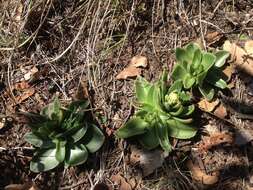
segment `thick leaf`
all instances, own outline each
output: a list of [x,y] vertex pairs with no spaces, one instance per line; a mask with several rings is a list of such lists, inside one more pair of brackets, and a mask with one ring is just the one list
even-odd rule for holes
[[203,83],[205,78],[206,78],[207,72],[203,71],[205,72],[203,72],[198,75],[197,74],[196,81],[196,85],[197,83],[200,87]]
[[220,68],[215,67],[211,69],[206,78],[206,81],[211,84],[219,88],[223,89],[227,88],[227,83],[222,79],[226,78],[226,77],[221,70],[218,69]]
[[212,54],[210,53],[203,53],[201,65],[203,65],[205,71],[207,71],[214,65],[216,57]]
[[184,110],[184,108],[181,104],[177,110],[172,112],[171,110],[169,113],[170,115],[175,116],[179,116]]
[[31,132],[27,133],[26,133],[24,137],[25,140],[29,143],[35,146],[36,147],[40,147],[43,143],[43,139],[40,137]]
[[164,101],[164,97],[167,93],[168,89],[167,86],[168,76],[168,72],[165,70],[164,70],[158,82],[158,84],[160,88],[160,93],[162,100],[163,101]]
[[66,146],[66,141],[57,140],[56,143],[56,156],[55,154],[56,159],[60,162],[63,162],[65,158],[66,151],[65,144]]
[[183,84],[185,89],[189,89],[193,87],[191,86],[193,86],[195,82],[195,78],[190,76],[190,74],[187,74],[183,80]]
[[88,130],[85,135],[84,138],[83,145],[84,143],[86,147],[90,153],[94,153],[95,152],[99,149],[100,149],[104,142],[105,138],[102,132],[98,127],[93,124],[89,126]]
[[141,102],[145,102],[147,101],[147,97],[149,89],[151,88],[151,84],[147,82],[144,78],[140,77],[138,77],[135,82],[135,91],[138,102],[143,103]]
[[57,121],[48,120],[47,118],[47,120],[43,122],[29,123],[29,125],[32,129],[32,131],[36,131],[36,133],[37,133],[41,136],[45,138],[47,138],[51,132],[55,130],[58,126],[57,125]]
[[163,150],[170,152],[172,150],[171,145],[169,141],[168,134],[168,130],[167,126],[159,122],[157,122],[155,127],[156,127],[158,139],[159,139],[159,143]]
[[26,133],[24,137],[25,140],[29,143],[35,146],[35,147],[46,148],[51,148],[55,146],[55,145],[52,141],[51,139],[45,139],[41,138],[38,134],[37,136],[36,133],[30,132],[31,133]]
[[73,125],[69,127],[70,128],[63,133],[59,133],[61,134],[56,135],[56,138],[65,138],[69,139],[72,143],[74,143],[78,141],[82,138],[83,138],[87,130],[88,126],[86,122],[84,121],[81,123],[80,124],[77,120],[75,123],[75,126],[73,123]]
[[219,79],[213,83],[212,82],[214,81],[210,81],[210,83],[211,83],[217,87],[223,89],[227,88],[227,83],[222,79]]
[[196,70],[197,70],[201,63],[202,55],[201,51],[199,49],[195,51],[193,59],[191,66],[191,73],[192,73]]
[[172,79],[175,81],[184,79],[184,78],[187,73],[187,71],[183,68],[181,64],[176,64],[174,67],[173,71],[172,72]]
[[88,156],[88,152],[85,146],[81,144],[79,145],[77,145],[69,146],[67,149],[66,155],[65,164],[70,166],[74,166],[82,164],[87,161]]
[[153,107],[157,109],[160,109],[161,104],[160,91],[158,84],[155,84],[149,89],[148,94],[147,100],[146,104],[150,104]]
[[154,112],[155,111],[155,107],[150,104],[144,103],[143,103],[141,107],[141,110],[148,112]]
[[191,138],[196,135],[197,130],[191,126],[188,125],[180,122],[176,120],[168,120],[167,123],[168,130],[169,136],[180,139],[187,139]]
[[126,138],[131,137],[137,135],[143,134],[147,131],[147,127],[149,127],[149,124],[142,119],[138,117],[134,117],[136,118],[131,118],[125,125],[117,130],[116,135],[119,138]]
[[146,132],[145,134],[137,136],[139,137],[137,138],[141,145],[145,148],[149,150],[156,148],[159,144],[159,139],[156,133],[154,126],[150,126]]
[[62,112],[61,107],[58,97],[56,97],[53,102],[49,104],[43,109],[42,108],[41,115],[46,116],[50,119],[53,120],[58,121],[59,124],[62,121],[63,117],[63,110]]
[[183,91],[182,90],[180,94],[179,92],[179,97],[181,102],[184,104],[185,103],[189,103],[191,99],[191,95],[190,94]]
[[215,62],[215,66],[217,67],[221,67],[225,64],[226,60],[230,55],[229,52],[225,51],[219,51],[215,53],[216,58]]
[[191,58],[186,50],[182,48],[176,48],[176,57],[177,63],[182,64],[184,62],[190,63],[191,59]]
[[181,91],[183,86],[182,81],[183,80],[178,80],[174,82],[170,87],[167,93],[168,94],[169,94],[174,91],[176,91],[180,92]]
[[83,110],[87,109],[89,105],[89,101],[87,100],[79,100],[77,101],[73,101],[68,107],[68,111],[73,112],[74,112],[79,108],[81,108]]
[[199,90],[204,97],[209,101],[211,101],[213,99],[214,95],[214,89],[208,85],[206,83],[205,86],[199,86]]
[[60,162],[56,159],[55,154],[56,156],[56,149],[48,149],[46,150],[40,150],[35,156],[30,163],[30,170],[37,173],[38,172],[42,172],[50,170],[58,166]]
[[85,124],[84,127],[83,127],[76,132],[71,136],[71,140],[72,139],[74,143],[79,141],[79,140],[83,138],[86,133],[88,126],[87,128],[87,124]]
[[190,58],[190,60],[193,60],[194,54],[197,50],[200,50],[199,44],[198,46],[196,43],[191,43],[187,45],[186,48],[185,48],[188,53],[188,54]]
[[189,116],[194,112],[195,108],[195,106],[193,105],[189,105],[191,106],[185,106],[183,111],[180,116],[182,117]]
[[173,119],[179,122],[186,124],[190,124],[194,121],[193,120],[192,118],[185,118],[173,117]]

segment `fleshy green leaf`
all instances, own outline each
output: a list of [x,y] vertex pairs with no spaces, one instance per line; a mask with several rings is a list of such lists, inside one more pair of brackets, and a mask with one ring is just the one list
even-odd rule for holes
[[172,77],[174,81],[180,80],[184,79],[184,78],[187,73],[187,71],[183,68],[181,64],[176,64],[174,67],[173,71],[172,72]]
[[189,63],[190,60],[191,62],[191,58],[186,50],[182,48],[176,48],[176,57],[177,63],[181,63],[185,62]]
[[199,90],[204,97],[209,101],[213,99],[214,95],[214,89],[208,85],[206,83],[205,86],[199,86]]
[[192,74],[197,68],[198,70],[199,65],[200,67],[202,57],[202,53],[201,53],[200,49],[199,49],[195,51],[193,59],[191,66],[191,67],[192,72],[191,70]]
[[200,87],[203,83],[205,78],[206,78],[207,72],[203,71],[205,72],[203,72],[198,75],[197,74],[196,81],[196,85],[197,83]]
[[168,130],[167,126],[162,124],[163,123],[157,122],[155,128],[156,126],[158,138],[159,139],[159,143],[161,146],[163,150],[170,152],[172,150],[171,145],[169,141],[168,134]]
[[199,44],[198,46],[196,43],[191,43],[187,45],[186,48],[185,48],[188,53],[188,54],[190,58],[190,60],[192,60],[194,56],[194,53],[198,50],[200,50]]
[[48,120],[48,118],[46,121],[42,122],[29,123],[29,126],[33,129],[31,130],[38,132],[40,136],[45,137],[45,138],[49,136],[50,133],[56,129],[57,125],[57,121]]
[[219,88],[223,89],[227,88],[227,84],[223,79],[227,78],[226,77],[220,69],[216,67],[215,67],[211,69],[206,78],[206,81],[211,84]]
[[141,135],[140,134],[137,138],[141,145],[145,148],[149,150],[156,148],[159,144],[159,139],[156,133],[154,126],[150,126],[146,132],[145,134]]
[[117,130],[116,135],[119,138],[128,138],[137,135],[143,134],[147,131],[147,127],[150,125],[142,119],[138,117],[134,117],[136,118],[131,118],[125,125]]
[[205,71],[207,71],[214,65],[216,57],[212,54],[210,53],[203,53],[201,65],[203,65]]
[[36,147],[40,147],[43,143],[43,139],[42,139],[38,136],[31,132],[27,133],[26,133],[24,137],[25,140],[29,143],[35,146]]
[[86,133],[88,126],[87,128],[87,124],[85,124],[84,127],[81,128],[77,131],[71,136],[71,140],[72,138],[74,143],[79,141],[79,140],[83,138]]
[[49,104],[43,109],[42,108],[41,115],[46,116],[49,118],[49,119],[58,121],[60,123],[62,121],[63,117],[63,110],[62,112],[61,107],[58,97],[56,97],[53,102]]
[[58,166],[60,162],[56,159],[55,154],[56,156],[56,149],[48,149],[46,150],[44,149],[40,150],[39,150],[37,154],[35,156],[30,163],[30,170],[37,173],[38,172],[42,172],[50,170]]
[[190,102],[191,98],[191,95],[190,94],[183,91],[182,90],[180,94],[179,92],[179,97],[181,102],[182,100],[182,103],[186,103]]
[[177,116],[181,115],[181,114],[184,110],[184,108],[181,104],[177,110],[172,112],[171,110],[169,113],[169,114],[173,116]]
[[56,157],[55,155],[56,159],[60,162],[63,162],[65,158],[66,151],[65,147],[66,143],[66,141],[57,140],[56,143]]
[[146,104],[148,104],[152,106],[154,108],[158,108],[159,110],[161,102],[160,95],[160,90],[158,84],[154,84],[149,90],[148,93],[147,100]]
[[181,91],[183,86],[182,81],[183,80],[178,80],[174,82],[170,87],[167,93],[168,94],[169,94],[174,91],[176,91],[180,92]]
[[90,153],[94,153],[95,152],[99,149],[100,149],[104,142],[105,137],[104,136],[102,132],[98,127],[93,124],[91,125],[90,125],[84,137],[84,141],[83,142]]
[[219,88],[223,89],[227,88],[227,83],[222,79],[218,79],[220,80],[216,81],[214,85]]
[[135,90],[137,99],[140,103],[148,101],[147,100],[148,92],[151,87],[151,84],[144,79],[145,78],[139,77],[138,77],[135,82]]
[[52,141],[51,139],[45,139],[41,138],[38,134],[37,136],[36,133],[30,132],[28,133],[26,133],[24,137],[25,140],[29,143],[35,146],[35,147],[46,148],[51,148],[55,146],[55,145]]
[[225,64],[226,60],[230,55],[229,52],[225,51],[221,50],[223,51],[219,51],[215,53],[216,58],[215,62],[215,66],[217,67],[221,67]]
[[173,119],[181,123],[187,124],[191,124],[193,121],[193,119],[191,118],[185,118],[173,117]]
[[88,152],[85,146],[81,144],[79,145],[77,145],[69,146],[67,149],[66,155],[65,164],[70,166],[74,166],[82,164],[87,161],[88,156]]
[[[166,70],[164,70],[160,78],[158,83],[160,87],[160,93],[161,91],[160,95],[162,96],[163,99],[165,95],[166,94],[168,89],[167,88],[168,73]],[[164,101],[164,99],[161,100]]]
[[185,89],[189,89],[193,86],[195,82],[195,78],[190,76],[188,73],[183,80],[183,84]]
[[169,120],[167,121],[168,131],[169,135],[172,137],[180,139],[187,139],[191,138],[196,135],[197,130],[191,126],[188,125],[180,122],[176,120]]
[[72,142],[76,142],[80,140],[85,134],[87,130],[88,127],[86,122],[84,120],[81,124],[77,119],[74,123],[74,124],[71,125],[71,122],[69,127],[66,127],[65,132],[57,134],[55,137],[58,138],[66,138],[70,140]]
[[78,101],[73,101],[68,107],[68,111],[73,112],[74,112],[79,108],[83,109],[81,110],[87,109],[89,105],[89,101],[87,100],[76,100]]
[[183,111],[180,116],[185,117],[185,116],[189,116],[194,112],[195,108],[195,106],[193,105],[189,105],[191,106],[185,106]]

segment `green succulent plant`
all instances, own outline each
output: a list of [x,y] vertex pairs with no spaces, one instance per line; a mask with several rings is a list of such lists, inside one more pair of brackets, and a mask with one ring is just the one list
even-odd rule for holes
[[183,84],[184,89],[190,89],[194,87],[197,87],[202,95],[209,100],[213,99],[215,92],[215,87],[222,89],[228,88],[226,82],[224,79],[226,78],[222,71],[222,67],[223,67],[225,63],[227,58],[229,57],[229,53],[225,51],[218,51],[215,53],[204,52],[197,44],[191,43],[184,48],[176,48],[176,59],[177,63],[174,67],[172,73],[172,77],[174,81],[181,80]]
[[67,108],[63,108],[56,97],[53,102],[47,105],[39,114],[35,113],[24,113],[30,120],[28,125],[31,127],[32,131],[28,133],[24,136],[25,140],[30,143],[36,148],[34,156],[30,164],[31,171],[36,172],[41,172],[50,170],[61,164],[68,166],[74,166],[82,164],[87,160],[89,153],[94,153],[101,147],[104,141],[104,136],[100,129],[94,124],[87,121],[86,115],[86,111],[89,104],[88,101],[76,101],[71,103]]
[[168,75],[165,71],[159,81],[153,84],[140,77],[135,81],[135,90],[137,101],[137,110],[134,116],[122,127],[116,131],[116,136],[120,138],[126,138],[133,137],[137,139],[144,148],[149,149],[154,149],[160,145],[165,151],[171,151],[171,145],[168,137],[172,137],[180,139],[187,139],[193,137],[196,133],[196,129],[192,127],[192,120],[191,116],[194,111],[194,105],[189,105],[190,95],[182,91],[182,82],[176,82],[169,88],[167,84],[167,77]]

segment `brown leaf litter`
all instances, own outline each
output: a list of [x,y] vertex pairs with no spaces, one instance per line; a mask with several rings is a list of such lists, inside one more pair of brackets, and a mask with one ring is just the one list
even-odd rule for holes
[[215,146],[219,145],[224,143],[231,144],[234,142],[234,138],[231,135],[231,134],[223,132],[216,132],[218,133],[214,133],[209,136],[204,136],[201,142],[197,144],[197,149],[198,149],[200,153],[204,153]]
[[208,174],[197,165],[199,164],[194,164],[190,159],[187,163],[187,166],[191,173],[193,179],[206,185],[211,185],[217,183],[219,179],[220,172],[218,171],[213,172],[210,174]]
[[33,183],[31,182],[26,182],[28,183],[20,184],[11,184],[4,187],[4,190],[39,190],[37,186]]
[[116,77],[117,80],[123,80],[134,77],[139,76],[141,73],[141,68],[139,67],[146,68],[148,65],[148,61],[146,57],[145,56],[137,55],[138,56],[134,56],[131,60],[130,63],[124,70],[119,73]]
[[136,178],[131,177],[130,179],[125,179],[127,178],[123,177],[122,173],[117,173],[119,174],[113,175],[111,177],[112,182],[114,182],[114,184],[118,185],[119,188],[117,189],[122,190],[134,190],[136,187],[137,183],[135,179]]
[[220,103],[219,99],[216,99],[212,101],[208,101],[207,99],[203,99],[198,102],[198,107],[202,110],[206,112],[212,113],[213,114],[217,117],[223,119],[227,116],[227,111],[223,104],[221,103]]
[[253,42],[251,41],[246,42],[245,45],[244,49],[240,47],[234,43],[229,42],[231,41],[226,41],[223,46],[223,49],[227,51],[231,54],[231,57],[234,62],[233,62],[238,69],[243,71],[252,76],[253,76],[253,61],[252,50]]

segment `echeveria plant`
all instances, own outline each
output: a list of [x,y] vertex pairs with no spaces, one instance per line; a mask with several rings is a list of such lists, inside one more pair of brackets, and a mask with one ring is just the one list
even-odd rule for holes
[[140,77],[136,79],[135,86],[136,96],[138,105],[137,110],[135,114],[124,126],[117,130],[116,136],[120,138],[124,138],[135,137],[140,143],[144,147],[148,149],[152,149],[158,147],[159,145],[166,151],[171,151],[171,145],[168,137],[172,137],[180,139],[187,139],[193,137],[196,133],[196,129],[192,127],[192,121],[191,115],[194,111],[194,105],[189,104],[190,99],[190,95],[182,91],[182,82],[175,82],[169,89],[167,83],[167,73],[164,73],[158,82],[154,84],[148,82],[143,78]]
[[224,76],[222,72],[222,68],[225,63],[227,58],[229,57],[229,53],[225,51],[217,51],[216,53],[212,53],[206,52],[200,49],[199,46],[193,43],[191,43],[184,48],[176,48],[176,59],[177,63],[174,67],[172,74],[173,81],[181,80],[183,84],[184,89],[190,89],[193,87],[197,87],[202,95],[209,100],[213,99],[214,93],[214,87],[217,87],[223,89],[227,87],[225,80],[223,80]]
[[89,104],[88,101],[76,101],[71,103],[67,108],[63,108],[60,104],[58,98],[55,98],[53,102],[49,104],[42,110],[40,114],[32,113],[28,113],[24,114],[30,119],[29,127],[33,130],[25,135],[25,140],[30,143],[36,148],[34,156],[30,164],[30,169],[35,172],[47,171],[56,167],[62,163],[66,166],[74,166],[82,164],[87,160],[89,153],[94,153],[101,147],[104,141],[104,136],[100,129],[94,124],[87,121],[86,115],[86,111]]

